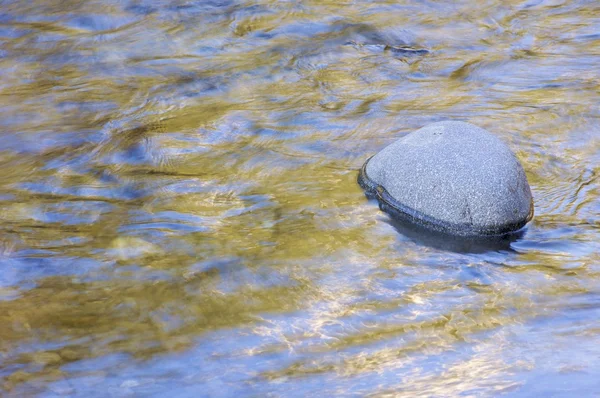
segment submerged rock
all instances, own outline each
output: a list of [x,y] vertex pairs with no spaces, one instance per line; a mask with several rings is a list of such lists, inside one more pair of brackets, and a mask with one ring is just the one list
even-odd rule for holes
[[385,148],[366,162],[359,175],[358,182],[365,190],[368,196],[376,198],[380,204],[380,208],[394,217],[447,233],[464,236],[500,235],[516,231],[523,227],[533,217],[533,204],[531,192],[522,166],[507,145],[486,130],[465,122],[447,121],[431,124],[407,135]]
[[404,58],[416,56],[423,56],[429,54],[428,50],[417,46],[414,42],[414,35],[407,31],[403,30],[378,30],[371,26],[366,24],[349,24],[344,27],[347,32],[348,39],[345,44],[350,45],[358,49],[365,49],[375,53],[386,52],[390,52],[394,57]]

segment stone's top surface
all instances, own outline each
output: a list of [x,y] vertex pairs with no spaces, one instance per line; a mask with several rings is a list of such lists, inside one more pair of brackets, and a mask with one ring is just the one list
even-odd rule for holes
[[523,226],[530,219],[532,212],[532,195],[523,168],[513,153],[500,139],[483,129],[465,122],[447,121],[431,124],[405,136],[382,150],[368,161],[365,171],[368,180],[383,187],[392,198],[402,205],[435,220],[485,233],[500,231],[511,225]]

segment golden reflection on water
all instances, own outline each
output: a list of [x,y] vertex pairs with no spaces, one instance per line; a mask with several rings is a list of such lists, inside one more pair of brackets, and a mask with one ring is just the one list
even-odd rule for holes
[[[433,4],[308,2],[105,2],[52,4],[8,2],[0,18],[1,52],[0,240],[0,392],[10,396],[45,394],[93,396],[99,387],[113,395],[151,395],[166,391],[213,395],[368,395],[372,396],[542,394],[557,390],[585,395],[597,390],[599,253],[598,122],[599,7],[594,3],[546,1]],[[473,253],[443,250],[396,230],[358,188],[355,174],[366,158],[410,130],[441,119],[467,120],[492,130],[510,144],[524,165],[534,194],[537,215],[525,236],[504,249]]]

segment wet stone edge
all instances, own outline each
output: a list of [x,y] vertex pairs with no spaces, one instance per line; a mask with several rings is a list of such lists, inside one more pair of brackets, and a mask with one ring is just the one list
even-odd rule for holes
[[491,228],[479,228],[467,223],[456,224],[434,218],[401,203],[391,196],[384,187],[376,183],[368,177],[366,169],[368,164],[372,157],[370,157],[364,164],[359,172],[357,181],[359,185],[364,190],[367,197],[378,201],[380,209],[396,219],[405,222],[413,223],[440,232],[447,234],[465,237],[490,237],[501,236],[518,232],[533,218],[533,204],[532,202],[530,214],[522,221],[495,226]]

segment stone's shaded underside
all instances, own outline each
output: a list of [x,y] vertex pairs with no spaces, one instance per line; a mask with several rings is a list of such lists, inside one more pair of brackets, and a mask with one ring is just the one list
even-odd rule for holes
[[465,122],[446,121],[431,124],[409,134],[385,148],[366,162],[359,174],[358,181],[368,195],[378,199],[381,209],[395,217],[414,222],[441,231],[463,236],[498,235],[513,232],[523,227],[533,216],[533,204],[531,192],[522,166],[507,145],[486,130]]

